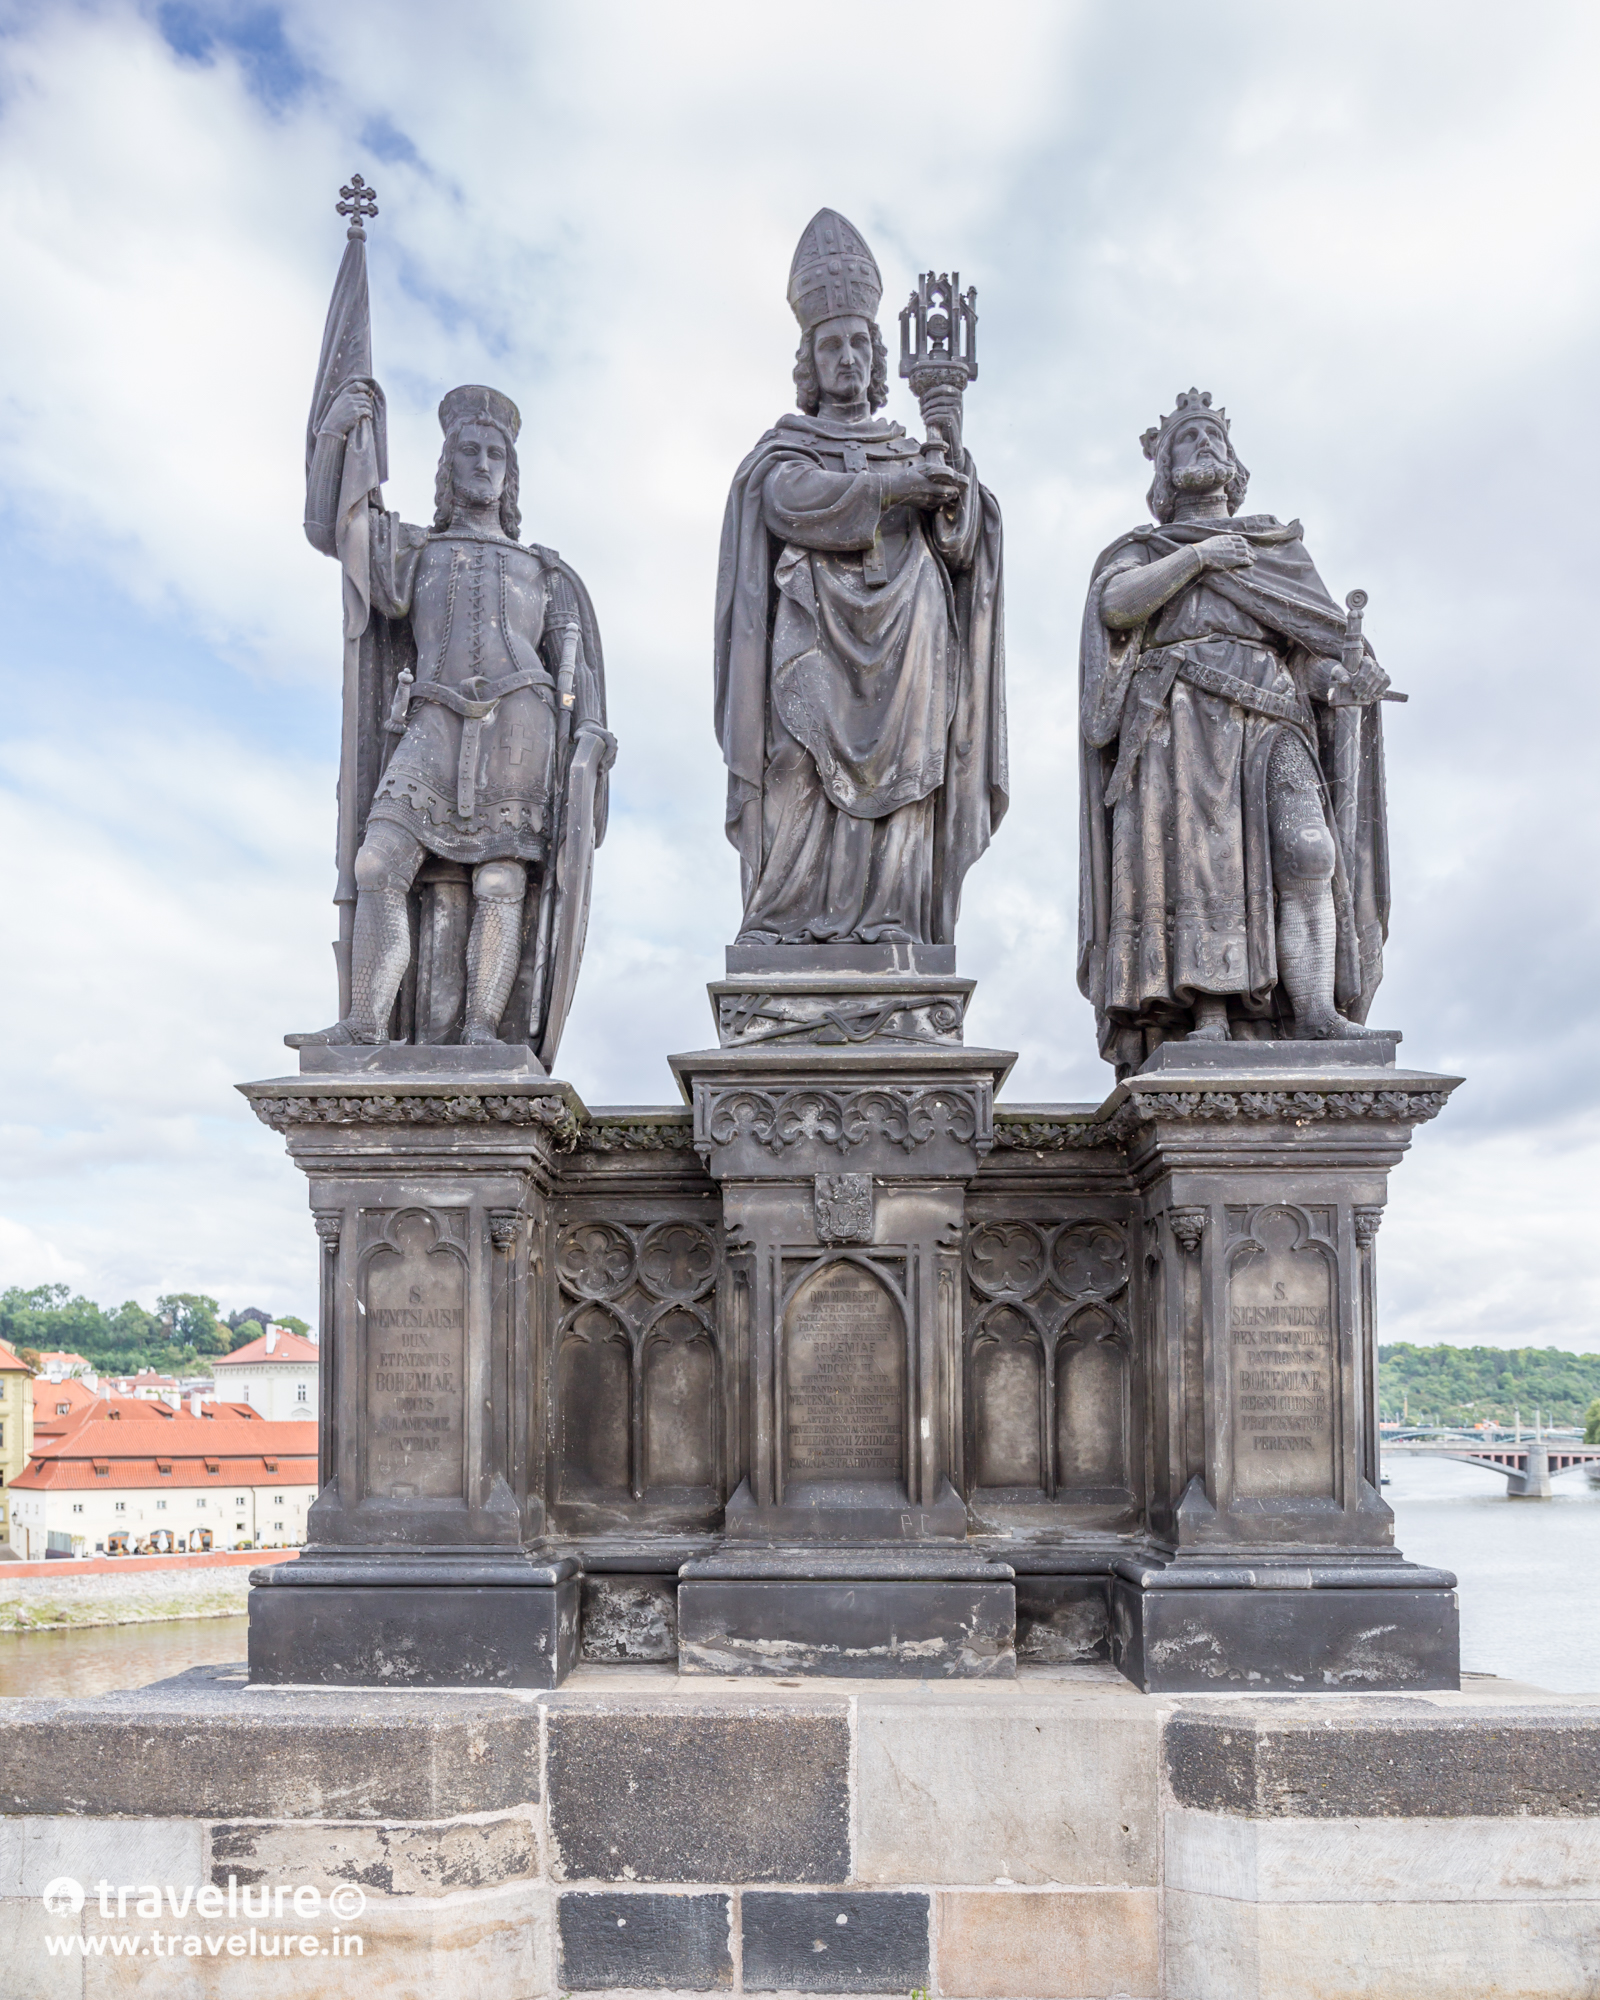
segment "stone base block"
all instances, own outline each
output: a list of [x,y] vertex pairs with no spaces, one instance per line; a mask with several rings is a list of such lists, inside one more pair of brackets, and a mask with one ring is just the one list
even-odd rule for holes
[[1225,1042],[1168,1041],[1158,1046],[1139,1068],[1139,1075],[1223,1070],[1245,1073],[1394,1068],[1401,1032],[1374,1030],[1357,1039],[1324,1041],[1235,1039]]
[[847,1555],[754,1558],[744,1565],[728,1555],[685,1566],[678,1596],[679,1673],[947,1679],[1015,1676],[1016,1667],[1016,1585],[1008,1568],[979,1561],[944,1558],[945,1575],[929,1574],[935,1565],[892,1556],[850,1564]]
[[730,1498],[725,1513],[724,1534],[728,1543],[746,1541],[768,1546],[813,1540],[849,1546],[884,1542],[911,1544],[934,1539],[964,1544],[969,1526],[966,1507],[948,1480],[943,1480],[933,1500],[927,1504],[909,1502],[902,1488],[892,1482],[811,1481],[796,1484],[784,1504],[760,1506],[754,1500],[745,1481]]
[[581,1656],[584,1661],[602,1663],[661,1663],[677,1658],[677,1577],[645,1573],[585,1573],[582,1579],[582,1615]]
[[1188,2000],[1373,2000],[1524,2000],[1541,2000],[1593,1991],[1600,1902],[1578,1901],[1423,1902],[1258,1904],[1167,1890],[1165,1900],[1167,1991]]
[[1128,1996],[1140,2000],[1160,1993],[1158,1897],[1154,1889],[1091,1889],[946,1891],[939,1895],[939,1991],[963,1996],[963,2000],[1058,2000],[1058,1996]]
[[1310,1570],[1287,1574],[1296,1581],[1273,1582],[1274,1571],[1259,1572],[1260,1582],[1244,1587],[1190,1583],[1162,1588],[1160,1571],[1140,1582],[1120,1575],[1112,1584],[1112,1661],[1144,1692],[1456,1690],[1459,1686],[1459,1613],[1455,1589],[1421,1581],[1411,1587],[1312,1587]]
[[1042,1665],[1077,1664],[1108,1661],[1110,1657],[1110,1592],[1108,1577],[1025,1573],[1019,1568],[1017,1576],[1017,1651],[1019,1662]]
[[248,1660],[251,1683],[373,1687],[548,1688],[558,1686],[578,1659],[579,1584],[570,1576],[554,1583],[513,1586],[319,1583],[251,1589],[249,1609]]

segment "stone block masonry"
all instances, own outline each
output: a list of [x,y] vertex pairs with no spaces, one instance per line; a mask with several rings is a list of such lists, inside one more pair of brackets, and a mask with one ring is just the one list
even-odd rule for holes
[[[456,1694],[247,1688],[242,1668],[203,1668],[152,1688],[87,1700],[0,1702],[0,1986],[8,2000],[146,1993],[191,2000],[546,2000],[572,1993],[927,1994],[931,2000],[1451,2000],[1592,1994],[1600,1971],[1600,1698],[1558,1699],[1488,1681],[1466,1694],[1222,1698],[1142,1695],[1108,1665],[1028,1667],[1006,1682],[679,1679],[667,1668],[582,1666],[562,1690]],[[139,1917],[144,1884],[235,1897],[239,1918]],[[186,1933],[254,1935],[246,1955],[181,1955]],[[41,1892],[65,1876],[90,1892],[78,1913],[47,1913]],[[294,1889],[318,1892],[318,1914],[296,1915]]]

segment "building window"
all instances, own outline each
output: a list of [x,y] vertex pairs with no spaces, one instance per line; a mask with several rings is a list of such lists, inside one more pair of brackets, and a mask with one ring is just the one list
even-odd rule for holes
[[274,1494],[274,1504],[279,1505],[284,1504],[284,1496],[281,1494]]
[[115,1511],[119,1513],[126,1513],[126,1503],[118,1501],[115,1505]]
[[236,1496],[234,1504],[236,1508],[242,1508],[247,1504],[245,1496]]
[[203,1497],[199,1497],[196,1502],[197,1508],[203,1510],[207,1507],[207,1500]]
[[81,1514],[84,1510],[83,1503],[73,1503],[71,1511],[75,1514]]
[[166,1499],[162,1499],[155,1502],[156,1511],[166,1511],[167,1507]]
[[282,1521],[278,1521],[274,1523],[275,1531],[281,1532],[284,1525]]
[[297,1400],[303,1402],[307,1400],[307,1386],[304,1382],[297,1385]]

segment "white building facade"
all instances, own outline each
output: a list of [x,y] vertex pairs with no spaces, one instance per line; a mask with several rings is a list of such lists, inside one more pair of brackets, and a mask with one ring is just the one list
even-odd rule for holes
[[304,1541],[307,1510],[317,1491],[315,1426],[239,1419],[163,1421],[154,1415],[145,1421],[108,1422],[87,1417],[60,1437],[40,1441],[32,1461],[10,1488],[13,1546],[25,1560],[45,1560],[51,1555],[170,1553],[299,1546]]
[[285,1328],[269,1327],[265,1334],[212,1364],[217,1397],[232,1402],[246,1402],[268,1421],[316,1421],[318,1414],[318,1367],[320,1356],[317,1344]]

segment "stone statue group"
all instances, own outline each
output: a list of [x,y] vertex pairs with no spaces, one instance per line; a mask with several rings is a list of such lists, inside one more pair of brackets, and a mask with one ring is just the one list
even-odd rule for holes
[[[883,285],[870,249],[844,217],[823,209],[802,234],[788,282],[801,337],[793,371],[798,407],[770,427],[735,472],[723,527],[716,606],[714,719],[728,771],[727,834],[742,860],[742,944],[783,956],[840,945],[952,945],[964,877],[998,828],[1008,801],[1000,511],[962,442],[956,315],[973,311],[948,286],[932,312],[902,314],[902,369],[922,397],[925,442],[885,418],[889,355],[876,319]],[[1082,625],[1079,985],[1095,1009],[1102,1054],[1126,1074],[1165,1040],[1359,1037],[1379,978],[1389,899],[1380,704],[1389,684],[1361,631],[1359,593],[1340,609],[1310,562],[1298,523],[1240,511],[1249,481],[1223,410],[1192,389],[1144,436],[1150,516],[1096,559]],[[344,567],[346,674],[340,813],[340,1020],[290,1044],[527,1043],[551,1069],[581,956],[594,851],[604,836],[609,735],[599,630],[583,582],[553,550],[521,540],[516,405],[495,390],[467,385],[444,397],[433,522],[414,526],[382,508],[386,447],[382,390],[372,376],[362,220],[376,209],[357,179],[340,211],[355,216],[328,323],[307,441],[307,536]]]

